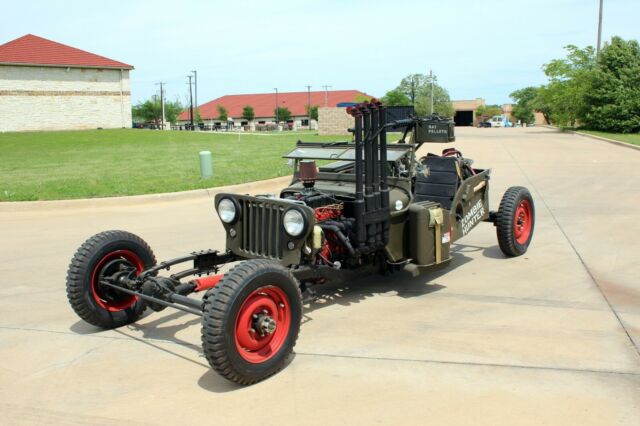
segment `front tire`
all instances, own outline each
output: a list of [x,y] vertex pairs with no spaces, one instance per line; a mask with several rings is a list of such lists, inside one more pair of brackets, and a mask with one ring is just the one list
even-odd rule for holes
[[535,221],[535,209],[533,200],[531,195],[527,188],[521,187],[510,187],[504,194],[497,214],[496,221],[497,236],[500,248],[503,253],[510,257],[520,256],[526,252],[533,236]]
[[299,331],[302,313],[301,295],[298,282],[288,269],[272,261],[257,259],[244,261],[229,271],[214,288],[208,290],[204,298],[204,314],[202,320],[202,341],[204,353],[211,367],[218,373],[230,381],[245,385],[252,384],[270,377],[282,369],[296,342]]
[[67,274],[66,286],[68,299],[73,309],[80,318],[93,325],[107,329],[116,328],[133,322],[140,318],[146,307],[145,302],[137,297],[120,292],[116,290],[100,284],[100,280],[125,268],[129,269],[137,275],[156,264],[156,259],[151,249],[144,240],[133,234],[123,231],[105,231],[93,236],[83,243],[72,258]]

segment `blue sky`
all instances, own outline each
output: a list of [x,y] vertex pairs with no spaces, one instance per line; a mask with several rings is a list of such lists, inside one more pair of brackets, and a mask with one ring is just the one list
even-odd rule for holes
[[[545,83],[541,65],[551,59],[563,56],[563,46],[570,44],[581,46],[596,45],[598,0],[424,1],[385,0],[261,1],[112,1],[107,2],[30,0],[22,3],[0,0],[0,43],[31,33],[134,65],[131,77],[133,102],[144,100],[158,91],[155,82],[166,81],[169,98],[187,99],[186,75],[192,70],[198,70],[199,81],[198,96],[200,104],[224,94],[269,92],[276,86],[280,91],[304,91],[307,84],[317,91],[324,85],[331,85],[333,89],[357,89],[378,97],[395,87],[403,76],[432,69],[453,99],[485,98],[490,104],[509,102],[509,93],[524,86]],[[640,0],[604,0],[603,40],[617,34],[625,38],[640,38]]]

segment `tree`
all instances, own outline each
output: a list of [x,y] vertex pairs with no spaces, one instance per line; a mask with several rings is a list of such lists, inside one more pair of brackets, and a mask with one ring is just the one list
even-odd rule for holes
[[318,110],[319,106],[317,105],[313,105],[309,107],[307,104],[306,108],[307,114],[310,118],[310,119],[318,121]]
[[195,108],[194,111],[194,122],[197,123],[202,123],[203,121],[199,108]]
[[218,105],[217,107],[218,115],[218,119],[223,122],[226,122],[228,118],[228,113],[227,109],[223,106],[222,105]]
[[384,105],[389,106],[411,106],[412,103],[408,96],[401,90],[398,87],[387,92],[381,99]]
[[[434,83],[433,88],[433,112],[445,117],[453,117],[455,113],[448,91],[444,88]],[[431,113],[431,84],[426,84],[420,88],[416,96],[416,101],[415,108],[417,115],[422,116],[427,115]]]
[[154,122],[157,126],[161,119],[161,107],[159,102],[152,98],[146,101],[139,103],[132,107],[132,116],[135,121]]
[[427,82],[427,76],[420,74],[410,74],[403,78],[397,88],[409,98],[411,105],[415,106],[417,101],[420,90]]
[[[140,102],[131,108],[134,121],[153,122],[157,125],[160,125],[162,118],[162,108],[159,98],[156,96],[144,102]],[[175,123],[179,114],[184,110],[183,106],[177,98],[174,102],[165,102],[165,116],[166,122]]]
[[355,95],[354,102],[359,103],[370,102],[372,98],[372,97],[367,95],[361,94]]
[[290,110],[286,107],[279,107],[274,109],[274,116],[278,118],[279,121],[283,121],[286,122],[291,119],[291,114]]
[[619,37],[613,37],[610,43],[606,43],[600,53],[598,60],[598,65],[591,75],[588,89],[585,94],[585,102],[587,109],[584,119],[584,126],[597,130],[627,133],[640,132],[640,46],[637,40],[626,41]]
[[255,115],[253,107],[249,105],[248,105],[243,108],[242,117],[242,119],[246,120],[250,122],[255,118]]
[[184,109],[184,107],[181,103],[177,97],[173,102],[169,101],[170,102],[165,102],[165,118],[167,122],[172,123],[176,123],[177,119],[180,114]]
[[[410,74],[401,80],[400,84],[394,89],[387,93],[383,98],[383,102],[388,105],[404,105],[409,106],[414,105],[417,115],[426,115],[431,113],[431,85],[426,75],[420,74]],[[433,98],[434,112],[446,117],[453,117],[455,112],[447,90],[435,83],[433,84]]]
[[538,88],[530,86],[513,92],[509,95],[516,102],[512,111],[512,116],[523,123],[532,124],[535,120],[533,102],[538,94]]
[[553,122],[559,125],[569,125],[573,126],[584,118],[588,107],[586,103],[586,95],[589,90],[591,76],[595,68],[596,61],[594,48],[590,46],[581,49],[573,45],[569,45],[564,48],[568,51],[566,58],[553,60],[543,66],[544,71],[550,81],[546,88],[546,100],[550,109],[550,117]]
[[531,101],[531,105],[535,111],[542,113],[545,120],[546,124],[551,124],[551,96],[547,87],[545,86],[538,87],[536,97]]
[[476,118],[480,121],[484,121],[496,115],[501,115],[503,112],[501,107],[497,105],[483,105],[479,107],[475,110]]

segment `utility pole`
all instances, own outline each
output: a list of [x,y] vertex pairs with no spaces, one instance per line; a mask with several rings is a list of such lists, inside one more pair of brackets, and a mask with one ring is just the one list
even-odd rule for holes
[[311,85],[307,85],[306,88],[307,88],[308,96],[307,95],[308,101],[308,105],[307,110],[308,116],[308,120],[309,130],[311,127],[311,110],[310,95],[310,91]]
[[161,112],[161,130],[165,130],[164,124],[165,122],[165,118],[164,97],[164,89],[163,89],[165,82],[159,82],[155,84],[160,86],[160,92]]
[[191,130],[195,130],[194,125],[194,115],[193,102],[192,81],[192,75],[188,75],[187,77],[189,81],[188,83],[189,87],[190,107],[190,122]]
[[197,79],[197,72],[196,70],[192,70],[193,75],[194,73],[194,78],[195,100],[195,106],[196,110],[197,110],[199,106],[198,101],[198,97],[197,84],[198,86]]
[[599,0],[599,16],[598,27],[597,42],[597,46],[596,59],[599,58],[600,51],[601,45],[602,22],[603,2],[603,0]]
[[279,109],[278,102],[278,89],[276,88],[272,89],[275,90],[275,112],[276,126],[276,130],[277,130],[279,122],[279,114],[278,107]]
[[323,106],[327,107],[328,105],[328,88],[329,88],[333,87],[329,85],[323,85],[322,87],[324,88],[325,92],[325,105]]

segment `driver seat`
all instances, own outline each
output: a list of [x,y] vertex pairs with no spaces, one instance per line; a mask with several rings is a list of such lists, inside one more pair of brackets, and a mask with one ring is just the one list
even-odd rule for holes
[[420,160],[424,167],[424,171],[418,174],[416,178],[414,197],[417,202],[426,201],[433,201],[438,202],[444,209],[451,210],[451,205],[461,181],[461,170],[458,158],[451,156],[445,156],[429,155]]

